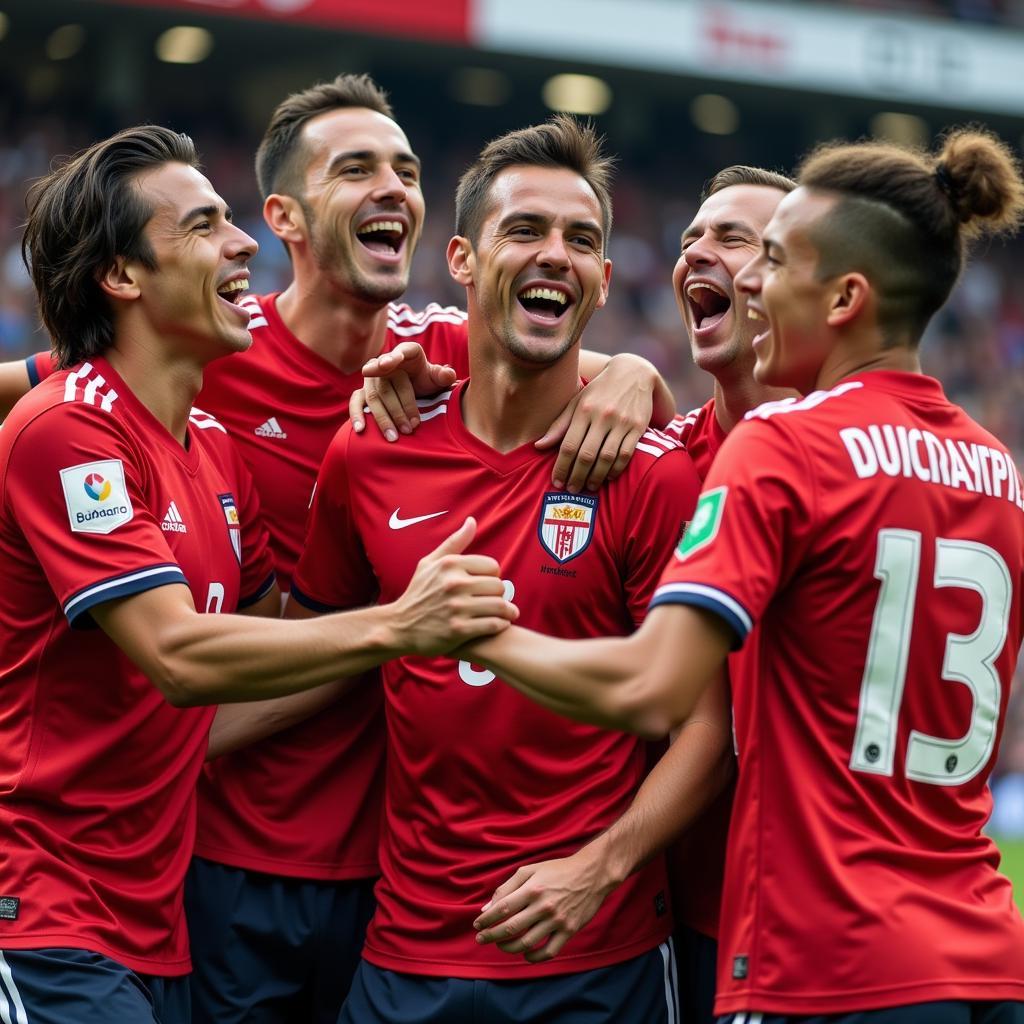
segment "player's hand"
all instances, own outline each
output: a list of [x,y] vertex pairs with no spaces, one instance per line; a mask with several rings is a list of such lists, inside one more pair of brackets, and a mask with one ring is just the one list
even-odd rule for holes
[[396,646],[406,652],[428,655],[443,654],[469,641],[501,632],[518,616],[518,609],[504,598],[505,589],[498,562],[489,556],[463,554],[476,532],[476,521],[468,517],[461,527],[421,560],[406,590],[393,605]]
[[399,434],[410,434],[420,423],[416,397],[435,394],[455,383],[456,372],[450,367],[430,362],[419,344],[414,342],[402,342],[391,351],[368,361],[362,368],[364,379],[363,387],[353,392],[350,400],[349,415],[356,433],[365,430],[365,411],[367,407],[387,441],[397,441]]
[[474,922],[477,943],[496,943],[499,949],[510,954],[522,954],[526,961],[534,963],[554,959],[571,938],[592,919],[615,884],[608,879],[595,844],[591,843],[570,857],[523,866],[496,891]]
[[639,439],[651,422],[654,390],[650,363],[627,355],[613,357],[602,372],[575,396],[535,445],[539,449],[549,448],[561,442],[552,475],[553,486],[578,494],[585,487],[595,492],[607,480],[613,480],[623,472],[633,455]]

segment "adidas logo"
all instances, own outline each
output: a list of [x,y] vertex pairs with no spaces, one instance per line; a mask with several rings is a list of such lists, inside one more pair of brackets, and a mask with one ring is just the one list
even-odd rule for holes
[[280,425],[275,417],[271,417],[253,431],[258,436],[279,439],[287,439],[287,433],[282,430]]
[[187,528],[183,521],[177,508],[176,503],[172,500],[169,505],[166,513],[161,525],[161,529],[165,532],[187,533]]

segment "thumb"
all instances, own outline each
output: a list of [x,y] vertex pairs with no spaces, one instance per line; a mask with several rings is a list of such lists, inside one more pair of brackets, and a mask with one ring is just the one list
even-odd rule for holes
[[467,517],[462,526],[439,544],[432,554],[436,557],[451,554],[460,554],[466,549],[475,535],[476,529],[476,520],[472,517]]
[[440,387],[446,387],[454,383],[457,376],[456,372],[451,366],[431,363],[428,366],[428,373],[433,383]]

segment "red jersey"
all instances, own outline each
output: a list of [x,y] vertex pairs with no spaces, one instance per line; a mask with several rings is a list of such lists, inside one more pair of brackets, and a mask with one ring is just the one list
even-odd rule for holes
[[1020,477],[1004,447],[946,399],[937,381],[917,374],[872,371],[844,381],[830,391],[761,406],[730,435],[715,462],[692,523],[653,600],[700,605],[722,616],[742,641],[756,621],[758,670],[732,678],[740,770],[729,843],[720,941],[717,1013],[751,1010],[788,1014],[831,1014],[935,1000],[1024,1000],[1024,926],[993,842],[981,833],[992,807],[987,782],[995,757],[1022,632],[1024,519]]
[[[371,877],[377,873],[377,850],[383,794],[384,729],[380,688],[362,687],[308,721],[206,765],[201,782],[196,854],[216,862],[279,875],[326,880]],[[287,590],[301,547],[309,503],[322,457],[338,428],[347,420],[350,395],[364,382],[361,373],[346,374],[304,345],[288,330],[277,312],[276,296],[243,298],[251,313],[252,347],[244,354],[216,361],[207,368],[199,401],[228,426],[253,474],[269,530],[278,579]],[[384,351],[407,339],[419,342],[433,361],[450,363],[463,376],[467,371],[465,313],[433,304],[417,314],[404,305],[390,305]]]
[[[728,831],[735,786],[731,782],[701,816],[667,852],[666,857],[676,917],[695,930],[716,939],[718,935]],[[706,479],[712,463],[727,435],[717,420],[714,397],[701,407],[676,416],[665,428],[665,432],[678,439],[690,456],[701,481]],[[730,675],[736,670],[738,660],[747,653],[741,650],[729,658]]]
[[[575,937],[563,956],[536,966],[474,941],[473,920],[486,900],[521,864],[569,855],[626,811],[645,773],[645,746],[634,737],[568,721],[537,706],[476,665],[444,658],[405,657],[383,665],[388,727],[387,797],[376,910],[363,955],[378,967],[421,975],[517,979],[582,971],[624,961],[656,946],[669,933],[670,916],[661,857],[639,871],[608,897],[595,919]],[[670,552],[699,484],[688,458],[667,435],[648,430],[625,474],[593,496],[551,491],[552,453],[540,453],[531,444],[500,454],[469,432],[461,418],[461,384],[423,407],[422,425],[411,439],[389,446],[374,430],[358,436],[346,426],[332,443],[319,478],[306,547],[295,576],[292,596],[319,610],[397,599],[421,559],[471,514],[480,523],[472,549],[498,557],[525,625],[569,637],[629,634],[642,616],[666,552]]]
[[138,972],[176,976],[190,970],[181,888],[192,850],[195,825],[195,788],[215,708],[176,709],[91,619],[90,610],[101,603],[172,583],[188,585],[197,609],[224,613],[263,595],[273,583],[272,567],[250,478],[222,427],[209,416],[197,415],[188,428],[188,447],[183,448],[142,405],[104,359],[98,358],[52,377],[19,403],[0,432],[0,549],[5,583],[0,592],[0,825],[0,949],[71,947],[99,952]]

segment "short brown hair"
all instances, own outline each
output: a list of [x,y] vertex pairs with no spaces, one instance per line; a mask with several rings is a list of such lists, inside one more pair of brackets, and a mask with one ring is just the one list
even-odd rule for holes
[[814,149],[797,171],[801,187],[839,194],[839,203],[817,223],[812,239],[819,251],[818,277],[825,278],[852,270],[863,273],[878,291],[880,324],[890,343],[919,339],[932,315],[945,302],[962,268],[968,244],[982,236],[1013,232],[1024,218],[1024,186],[1019,167],[1008,146],[987,130],[971,127],[952,130],[943,138],[937,155],[880,142],[832,143]]
[[160,126],[146,125],[127,129],[71,157],[46,176],[33,183],[26,198],[28,217],[21,250],[36,289],[42,322],[50,334],[59,367],[67,367],[103,352],[113,342],[113,320],[109,303],[98,281],[119,256],[155,270],[157,261],[143,231],[154,210],[135,182],[141,172],[170,162],[199,166],[194,144],[189,137]]
[[512,166],[537,166],[568,169],[580,175],[594,191],[601,209],[605,248],[608,243],[612,222],[612,208],[610,192],[614,159],[602,153],[603,139],[590,123],[583,123],[566,114],[557,114],[544,124],[513,131],[491,141],[459,181],[455,203],[455,232],[475,244],[487,213],[490,188],[497,175]]
[[283,193],[300,199],[304,193],[304,147],[301,140],[302,129],[309,120],[321,114],[343,108],[365,108],[395,119],[386,93],[366,74],[342,73],[331,81],[317,84],[305,90],[290,95],[275,109],[256,154],[256,175],[262,198],[274,193]]
[[717,193],[727,188],[740,185],[747,185],[774,188],[786,193],[794,191],[798,184],[792,179],[778,172],[747,165],[732,165],[721,170],[705,183],[700,198],[701,204]]

